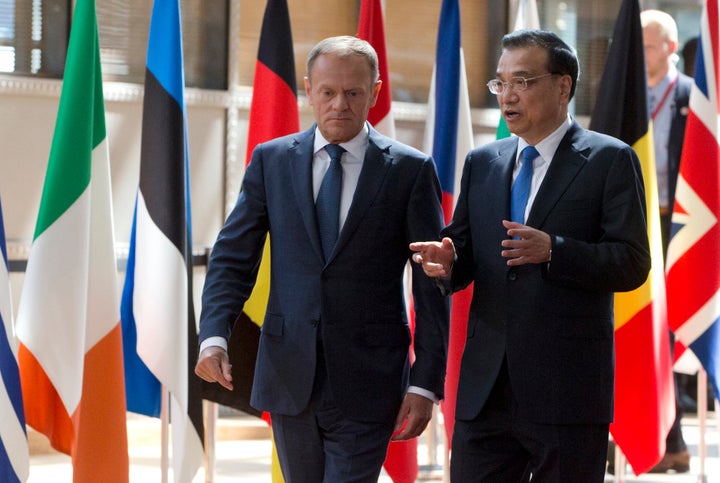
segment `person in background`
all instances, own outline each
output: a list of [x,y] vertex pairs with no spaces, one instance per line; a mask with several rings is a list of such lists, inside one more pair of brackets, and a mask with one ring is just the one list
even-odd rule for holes
[[696,60],[697,48],[699,40],[698,35],[687,40],[681,51],[683,62],[683,73],[689,77],[693,77],[694,75]]
[[368,110],[375,104],[381,86],[377,56],[370,44],[351,36],[325,38],[309,52],[305,89],[317,122],[308,130],[256,146],[242,184],[241,193],[212,250],[202,300],[199,337],[201,342],[196,372],[203,379],[233,389],[227,343],[232,324],[252,291],[266,237],[271,239],[271,284],[266,316],[262,326],[250,405],[271,415],[274,438],[284,479],[289,483],[346,482],[377,482],[390,440],[405,440],[419,436],[431,419],[433,404],[443,397],[449,316],[448,304],[419,267],[413,266],[413,296],[415,312],[414,363],[410,365],[411,334],[405,308],[403,275],[411,254],[408,245],[413,239],[436,238],[443,225],[440,187],[432,157],[380,134],[367,123]]
[[[678,71],[676,65],[678,58],[678,32],[676,23],[671,15],[658,10],[643,10],[641,15],[648,90],[648,106],[653,127],[654,146],[663,251],[666,256],[671,234],[671,222],[686,123],[689,109],[689,97],[693,82],[691,78]],[[683,411],[677,379],[675,374],[676,404],[676,417],[666,439],[666,452],[663,458],[650,472],[655,473],[662,473],[672,470],[680,473],[689,471],[690,456],[682,433],[681,422]],[[675,339],[671,336],[671,349]]]
[[465,348],[461,364],[450,468],[453,483],[527,482],[540,483],[603,483],[610,424],[613,415],[614,341],[613,292],[633,290],[645,282],[651,265],[647,230],[644,188],[639,159],[631,146],[611,137],[584,129],[567,112],[578,81],[579,65],[575,51],[554,33],[540,30],[521,30],[505,35],[495,77],[488,85],[513,136],[472,150],[466,158],[458,200],[451,224],[441,232],[442,240],[412,243],[413,259],[447,294],[474,283]]

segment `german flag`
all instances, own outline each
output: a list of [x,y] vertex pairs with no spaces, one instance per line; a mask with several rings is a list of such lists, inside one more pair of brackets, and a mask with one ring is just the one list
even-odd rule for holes
[[[299,118],[293,45],[287,0],[268,0],[261,30],[253,87],[253,93],[249,117],[249,126],[246,165],[250,162],[252,152],[259,143],[299,131]],[[234,389],[231,393],[215,383],[203,382],[203,398],[258,416],[262,414],[249,404],[260,332],[259,328],[263,324],[270,286],[270,240],[268,236],[254,290],[245,304],[243,312],[239,314],[228,342]],[[265,414],[263,419],[270,420]]]

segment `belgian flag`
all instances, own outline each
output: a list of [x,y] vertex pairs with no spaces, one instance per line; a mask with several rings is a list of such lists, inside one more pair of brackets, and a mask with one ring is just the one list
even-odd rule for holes
[[646,283],[634,291],[615,294],[615,340],[616,344],[615,411],[610,429],[616,443],[626,456],[636,475],[649,471],[665,454],[665,439],[675,417],[675,405],[665,293],[665,287],[652,128],[648,113],[647,90],[642,32],[638,0],[624,0],[619,13],[591,120],[590,129],[613,136],[632,146],[638,154],[641,163],[647,208],[647,226],[651,249],[652,267]]

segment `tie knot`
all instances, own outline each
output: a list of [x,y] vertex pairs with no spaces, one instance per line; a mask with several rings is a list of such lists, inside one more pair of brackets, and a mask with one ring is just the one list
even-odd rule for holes
[[521,154],[521,158],[523,162],[524,165],[526,163],[525,162],[529,160],[531,161],[535,159],[535,158],[539,156],[539,154],[537,150],[534,146],[529,145],[524,148]]
[[346,150],[338,144],[326,144],[325,149],[328,153],[330,157],[331,161],[340,161],[342,155]]

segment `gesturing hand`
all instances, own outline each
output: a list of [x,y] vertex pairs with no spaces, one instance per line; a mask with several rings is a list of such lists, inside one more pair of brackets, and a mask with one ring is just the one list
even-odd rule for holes
[[507,234],[512,239],[506,239],[501,242],[503,249],[500,254],[508,259],[507,266],[515,266],[533,263],[545,263],[550,261],[552,244],[551,237],[546,233],[531,227],[514,222],[503,220],[503,225],[508,229]]
[[426,275],[432,278],[448,278],[450,277],[455,256],[455,249],[452,240],[446,237],[440,242],[434,241],[410,243],[409,247],[414,253],[412,257],[413,261],[421,265]]

